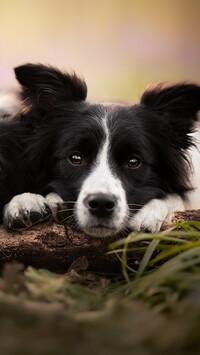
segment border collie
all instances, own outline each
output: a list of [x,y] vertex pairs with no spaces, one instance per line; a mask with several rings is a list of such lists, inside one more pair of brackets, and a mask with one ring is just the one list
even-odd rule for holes
[[[54,213],[59,208],[63,209],[63,203],[79,228],[94,237],[107,237],[129,229],[138,231],[142,230],[154,232],[159,230],[163,222],[170,218],[174,211],[189,208],[200,208],[200,175],[199,152],[192,131],[196,131],[197,140],[199,134],[195,127],[200,107],[200,86],[188,83],[183,83],[166,87],[159,85],[144,92],[138,104],[130,105],[116,104],[98,104],[85,101],[87,94],[87,88],[85,82],[74,74],[64,73],[50,66],[27,64],[15,69],[16,77],[22,87],[23,108],[15,119],[26,124],[32,131],[24,156],[28,161],[39,193],[46,197],[46,202]],[[12,225],[17,215],[13,211],[13,200],[5,207],[5,223]],[[14,198],[21,205],[26,204],[26,194]],[[30,214],[34,211],[35,195],[32,194],[32,205],[29,209]]]

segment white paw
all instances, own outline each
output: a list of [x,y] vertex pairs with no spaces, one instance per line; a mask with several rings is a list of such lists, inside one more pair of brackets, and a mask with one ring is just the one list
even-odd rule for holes
[[46,196],[46,201],[48,205],[52,211],[52,213],[56,213],[59,207],[59,206],[64,204],[64,201],[62,199],[57,193],[52,192],[47,195]]
[[52,192],[47,195],[46,196],[46,201],[48,205],[52,212],[52,214],[54,218],[57,222],[64,222],[68,220],[68,214],[67,205],[63,200],[57,193]]
[[29,193],[24,193],[14,197],[9,203],[5,205],[3,215],[4,215],[3,220],[4,224],[9,228],[21,228],[28,227],[40,221],[44,220],[47,216],[51,215],[51,211],[48,206],[46,200],[43,196],[37,194]]
[[131,219],[129,223],[129,227],[133,230],[138,231],[148,231],[154,233],[159,231],[164,222],[170,222],[173,215],[173,212],[177,211],[181,211],[185,210],[182,199],[177,195],[169,195],[165,200],[157,199],[153,199],[143,207],[142,207],[140,211],[135,214]]

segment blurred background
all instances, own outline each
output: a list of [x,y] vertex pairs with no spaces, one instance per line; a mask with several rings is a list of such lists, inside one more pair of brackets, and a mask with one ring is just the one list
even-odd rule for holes
[[137,101],[143,90],[148,84],[162,81],[180,81],[187,80],[200,82],[200,0],[82,0],[0,0],[0,86],[16,85],[12,68],[18,65],[28,62],[41,62],[45,64],[51,64],[63,69],[70,71],[74,70],[86,80],[88,87],[88,98],[92,100],[108,100]]

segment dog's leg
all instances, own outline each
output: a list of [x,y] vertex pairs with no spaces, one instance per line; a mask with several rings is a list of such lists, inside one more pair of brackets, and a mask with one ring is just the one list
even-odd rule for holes
[[173,215],[173,212],[177,211],[181,211],[185,210],[182,198],[176,194],[172,194],[165,199],[154,199],[149,202],[143,207],[130,219],[129,226],[131,230],[140,231],[148,231],[154,233],[159,231],[164,222],[170,222]]
[[46,199],[42,196],[37,194],[29,193],[23,193],[12,198],[12,199],[9,203],[5,205],[3,215],[4,215],[3,219],[3,223],[9,228],[23,228],[28,227],[34,224],[44,220],[46,218],[51,214],[51,210],[48,206]]

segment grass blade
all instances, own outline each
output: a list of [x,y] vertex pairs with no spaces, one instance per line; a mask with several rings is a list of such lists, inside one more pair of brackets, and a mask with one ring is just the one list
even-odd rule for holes
[[155,239],[154,238],[150,244],[144,255],[139,267],[137,275],[137,278],[140,278],[144,272],[148,265],[153,253],[157,247],[160,241]]

